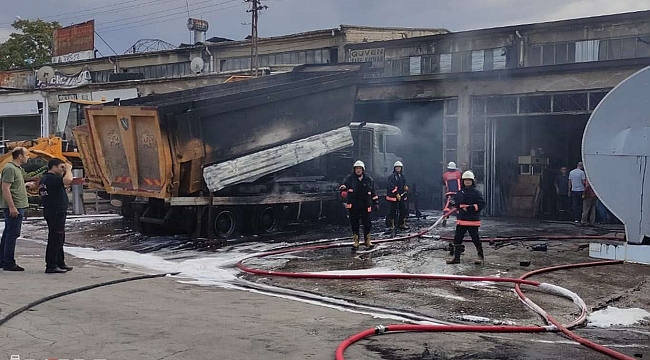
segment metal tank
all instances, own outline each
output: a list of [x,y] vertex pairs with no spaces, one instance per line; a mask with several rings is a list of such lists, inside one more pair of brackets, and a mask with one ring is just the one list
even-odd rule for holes
[[610,211],[624,223],[628,245],[649,245],[647,246],[623,246],[592,244],[590,254],[596,257],[646,262],[650,262],[650,165],[648,164],[650,156],[650,66],[629,77],[612,90],[596,108],[586,127],[583,138],[582,148],[585,171],[597,195]]

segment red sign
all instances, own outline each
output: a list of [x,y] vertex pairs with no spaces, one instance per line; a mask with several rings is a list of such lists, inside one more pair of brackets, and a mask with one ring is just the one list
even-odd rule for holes
[[53,55],[54,57],[63,55],[76,53],[84,51],[94,50],[94,19],[83,23],[57,29],[54,32],[54,42]]

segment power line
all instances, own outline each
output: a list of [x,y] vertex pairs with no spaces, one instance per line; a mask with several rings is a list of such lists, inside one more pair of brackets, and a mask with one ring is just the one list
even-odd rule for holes
[[110,50],[114,52],[115,55],[118,55],[116,51],[109,45],[97,31],[95,31],[95,34],[101,39],[104,44],[106,44]]
[[[174,11],[175,14],[185,13],[186,6],[182,6],[176,7],[157,11],[148,13],[144,15],[133,16],[111,21],[102,22],[102,27],[105,28],[104,25],[108,24],[112,24],[126,22],[130,22],[130,20],[146,20],[152,15],[160,14]],[[221,5],[228,3],[234,2],[240,0],[230,0],[218,3],[192,9],[192,11],[198,10],[203,8]],[[202,0],[192,5],[195,5],[213,2],[213,0]]]
[[[140,21],[146,21],[158,19],[166,17],[175,16],[186,13],[185,6],[180,6],[182,7],[173,8],[150,13],[144,16],[137,16],[129,17],[118,20],[102,23],[101,30],[105,30],[110,29],[121,26],[119,23],[136,19]],[[227,0],[219,3],[193,8],[192,11],[216,7],[230,3],[235,2],[240,0]],[[150,17],[152,15],[160,14],[171,11],[173,11],[176,10],[175,12],[170,14]],[[199,4],[208,2],[212,2],[214,0],[204,0],[194,4]],[[106,24],[113,24],[108,26],[103,26]]]
[[[165,22],[174,19],[172,18],[163,20],[156,21],[152,21],[141,23],[131,26],[113,26],[102,30],[104,33],[117,31],[135,28],[150,25]],[[232,6],[214,9],[212,10],[204,11],[203,14],[239,7],[245,4],[242,3]],[[148,20],[153,20],[165,18],[169,18],[170,16],[174,16],[174,18],[178,18],[182,17],[177,14],[170,14],[154,18]]]
[[[75,19],[83,17],[90,17],[94,18],[98,15],[110,13],[115,13],[142,7],[154,3],[159,4],[172,2],[178,0],[149,0],[143,3],[137,4],[132,4],[141,0],[131,0],[103,6],[90,9],[81,10],[74,12],[58,14],[59,15],[51,15],[37,18],[42,20],[47,19],[52,19],[52,21],[62,22],[69,19]],[[110,8],[110,9],[97,12],[94,11],[105,8]],[[13,23],[0,23],[0,25],[9,25]],[[123,4],[129,4],[128,6],[119,7]],[[77,14],[79,15],[72,15]]]

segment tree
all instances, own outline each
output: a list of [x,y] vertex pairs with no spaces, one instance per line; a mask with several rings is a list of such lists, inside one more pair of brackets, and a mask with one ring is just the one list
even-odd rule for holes
[[6,70],[28,66],[37,67],[47,63],[51,62],[54,29],[60,28],[59,22],[47,22],[40,19],[36,20],[21,20],[13,21],[12,27],[19,31],[11,33],[8,40],[0,45],[0,70]]

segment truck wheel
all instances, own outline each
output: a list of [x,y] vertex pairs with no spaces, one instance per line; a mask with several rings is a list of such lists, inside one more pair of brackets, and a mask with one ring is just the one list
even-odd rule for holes
[[233,209],[224,208],[226,209],[216,209],[214,219],[212,220],[211,229],[213,233],[217,237],[225,239],[235,237],[238,231],[241,224],[237,211]]
[[284,224],[283,212],[281,208],[276,206],[264,206],[256,209],[254,215],[255,227],[255,231],[268,234],[273,233],[277,231],[282,229]]

